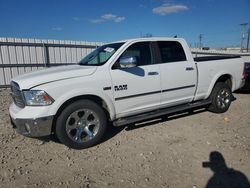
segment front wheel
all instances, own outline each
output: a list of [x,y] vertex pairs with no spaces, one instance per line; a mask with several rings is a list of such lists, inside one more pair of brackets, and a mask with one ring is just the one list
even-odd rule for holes
[[71,148],[78,149],[82,149],[90,147],[98,144],[101,140],[106,130],[107,122],[106,116],[102,108],[92,101],[88,100],[79,100],[72,103],[63,110],[59,116],[56,123],[56,135],[61,142],[67,146]]
[[216,113],[223,113],[227,111],[232,101],[232,92],[230,88],[227,84],[222,82],[217,82],[212,91],[211,96],[212,102],[208,108],[209,111]]

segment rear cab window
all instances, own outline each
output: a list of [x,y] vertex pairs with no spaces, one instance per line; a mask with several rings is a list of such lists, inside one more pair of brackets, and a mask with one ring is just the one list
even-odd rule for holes
[[160,59],[160,63],[169,63],[173,62],[186,61],[187,59],[184,51],[182,46],[179,42],[175,41],[159,41],[157,42],[158,46]]

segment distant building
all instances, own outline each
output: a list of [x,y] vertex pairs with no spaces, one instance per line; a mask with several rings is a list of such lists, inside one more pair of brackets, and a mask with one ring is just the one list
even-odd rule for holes
[[228,48],[224,48],[224,50],[232,52],[240,52],[241,48],[239,47],[226,47]]

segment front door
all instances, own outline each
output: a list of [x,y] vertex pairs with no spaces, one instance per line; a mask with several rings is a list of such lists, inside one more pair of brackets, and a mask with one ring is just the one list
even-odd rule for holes
[[[119,58],[117,62],[111,69],[112,87],[116,110],[117,118],[125,116],[132,115],[155,109],[155,108],[159,107],[161,94],[160,78],[159,65],[153,64],[152,57],[151,42],[138,42],[129,46],[122,54]],[[119,63],[119,59],[123,58],[126,57],[133,57],[137,59],[137,66],[130,68],[120,68]]]

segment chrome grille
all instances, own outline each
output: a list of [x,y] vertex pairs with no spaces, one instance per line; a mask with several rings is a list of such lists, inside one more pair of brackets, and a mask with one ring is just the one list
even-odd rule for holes
[[11,84],[11,95],[13,99],[14,102],[18,107],[23,108],[25,107],[25,104],[22,93],[18,84],[17,83],[12,81]]

